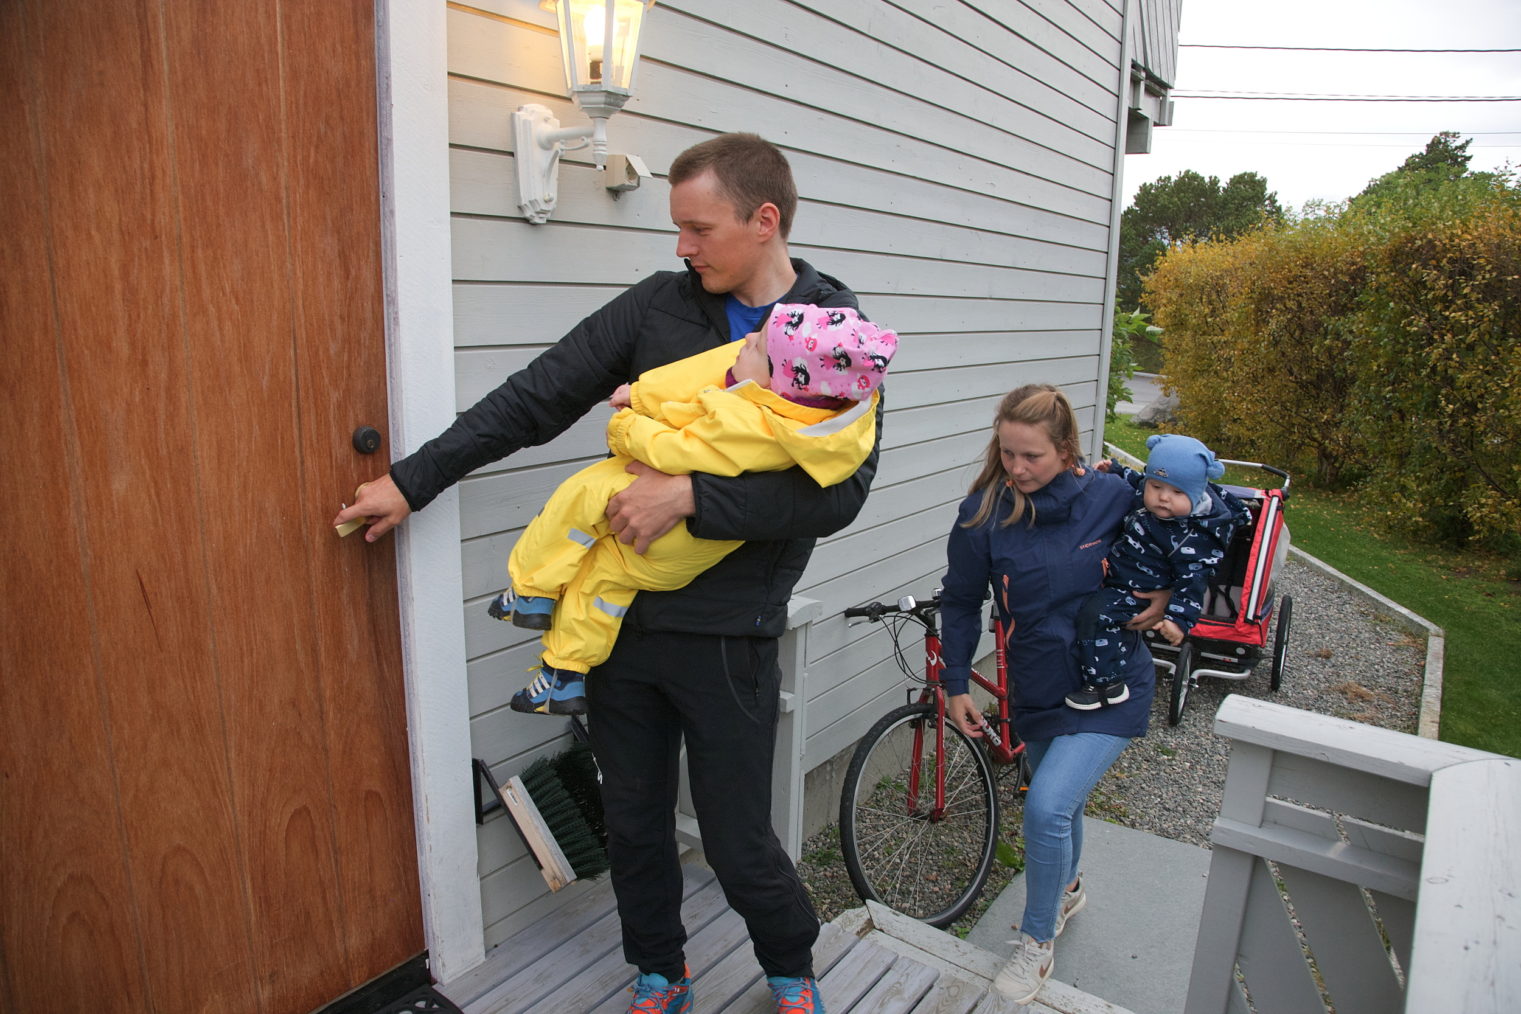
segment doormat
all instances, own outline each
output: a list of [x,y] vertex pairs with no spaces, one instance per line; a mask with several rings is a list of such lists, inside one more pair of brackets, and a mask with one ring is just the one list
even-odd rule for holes
[[460,1008],[430,986],[425,986],[374,1012],[374,1014],[463,1014]]

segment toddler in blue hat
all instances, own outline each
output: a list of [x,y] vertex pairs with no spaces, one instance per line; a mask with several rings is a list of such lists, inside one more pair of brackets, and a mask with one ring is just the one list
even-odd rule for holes
[[1179,644],[1201,615],[1208,578],[1222,558],[1238,525],[1250,523],[1250,516],[1242,500],[1210,481],[1223,475],[1224,467],[1204,444],[1189,436],[1166,434],[1148,437],[1146,470],[1140,474],[1112,460],[1096,467],[1122,475],[1136,489],[1136,502],[1109,552],[1104,586],[1086,600],[1077,617],[1077,642],[1084,683],[1064,699],[1069,708],[1092,710],[1129,700],[1129,689],[1122,677],[1136,636],[1122,626],[1150,604],[1132,593],[1171,589],[1164,617],[1155,628],[1173,645]]

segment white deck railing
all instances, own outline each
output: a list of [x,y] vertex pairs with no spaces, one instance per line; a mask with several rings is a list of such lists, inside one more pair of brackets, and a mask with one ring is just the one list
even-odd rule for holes
[[1232,695],[1220,707],[1214,729],[1233,742],[1224,796],[1212,836],[1213,852],[1185,1014],[1304,1014],[1334,1010],[1338,1014],[1423,1014],[1440,1011],[1482,1014],[1521,1011],[1521,760]]

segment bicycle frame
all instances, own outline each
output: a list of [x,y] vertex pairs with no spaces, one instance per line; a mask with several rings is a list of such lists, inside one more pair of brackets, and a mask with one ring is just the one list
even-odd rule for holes
[[[841,846],[852,884],[863,899],[878,901],[937,927],[947,926],[967,912],[986,882],[995,859],[1000,820],[1000,777],[995,765],[1016,765],[1018,791],[1025,781],[1024,748],[1012,724],[1010,681],[1003,625],[994,621],[996,671],[992,680],[973,670],[969,680],[992,696],[996,706],[978,717],[980,735],[964,735],[959,725],[948,730],[939,590],[926,602],[905,595],[895,604],[873,602],[844,609],[844,618],[886,623],[893,643],[893,660],[912,684],[905,703],[877,719],[857,745],[847,769],[840,804]],[[922,669],[903,640],[906,621],[922,627],[924,657]],[[938,864],[942,876],[923,877],[925,864]]]
[[[934,804],[928,817],[932,822],[941,819],[946,805],[944,779],[945,772],[946,696],[942,679],[944,667],[937,617],[924,620],[925,673],[926,685],[918,694],[918,703],[928,703],[933,698],[935,706],[935,787]],[[971,670],[971,680],[993,696],[997,702],[996,729],[985,721],[982,728],[991,760],[998,764],[1011,764],[1024,752],[1024,744],[1011,734],[1010,701],[1004,627],[1000,620],[995,619],[993,625],[995,640],[995,681],[991,681],[975,670]],[[921,726],[915,729],[907,799],[911,810],[919,798],[919,780],[924,747],[925,729]]]

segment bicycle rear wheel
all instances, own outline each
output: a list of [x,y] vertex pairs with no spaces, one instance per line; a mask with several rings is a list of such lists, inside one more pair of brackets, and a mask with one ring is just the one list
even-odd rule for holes
[[[940,928],[954,922],[974,903],[988,878],[996,847],[1000,807],[991,765],[982,747],[947,720],[945,744],[945,808],[940,819],[930,819],[935,797],[935,707],[931,703],[902,705],[879,720],[862,739],[847,770],[840,811],[841,844],[847,869],[858,895]],[[918,770],[917,793],[910,795],[910,774]]]

